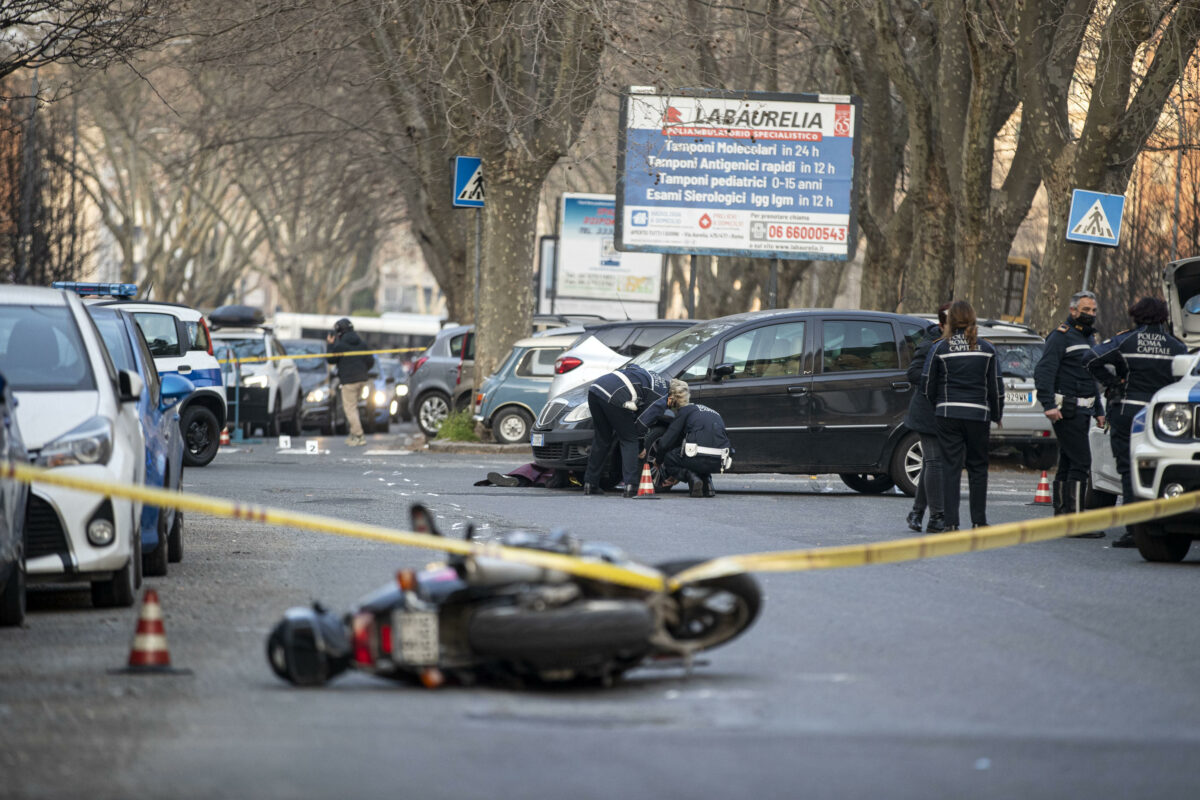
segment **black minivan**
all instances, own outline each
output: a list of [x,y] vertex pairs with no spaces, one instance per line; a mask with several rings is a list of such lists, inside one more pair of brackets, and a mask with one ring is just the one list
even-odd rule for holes
[[[690,383],[692,400],[714,408],[722,415],[734,450],[733,473],[838,474],[850,488],[866,493],[881,493],[894,485],[907,494],[914,495],[921,464],[919,437],[902,426],[911,396],[919,388],[909,384],[904,371],[928,322],[896,313],[827,309],[787,309],[744,313],[703,322],[671,336],[637,356],[631,363]],[[535,463],[546,468],[581,470],[586,464],[593,431],[586,399],[587,386],[581,386],[549,400],[530,434]],[[620,473],[616,453],[601,483],[614,486]]]

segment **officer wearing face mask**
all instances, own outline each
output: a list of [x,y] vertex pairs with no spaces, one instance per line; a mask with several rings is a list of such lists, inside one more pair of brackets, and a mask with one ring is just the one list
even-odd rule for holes
[[[1054,514],[1071,513],[1083,510],[1083,499],[1091,465],[1088,432],[1092,418],[1099,427],[1104,425],[1104,409],[1095,379],[1084,364],[1092,358],[1092,348],[1098,343],[1094,327],[1098,308],[1095,294],[1085,290],[1072,295],[1068,318],[1047,336],[1042,356],[1035,369],[1034,377],[1037,397],[1053,427],[1058,442],[1059,460],[1053,486]],[[1102,538],[1104,532],[1080,534],[1078,538]]]

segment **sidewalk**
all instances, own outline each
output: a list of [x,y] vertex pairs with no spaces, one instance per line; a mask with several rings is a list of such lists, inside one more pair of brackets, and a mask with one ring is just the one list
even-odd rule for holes
[[[532,449],[528,443],[512,444],[487,443],[483,442],[468,442],[448,441],[435,438],[424,443],[425,448],[430,452],[492,455],[511,454],[521,455],[527,460],[532,460]],[[423,437],[414,436],[413,448],[420,448]]]

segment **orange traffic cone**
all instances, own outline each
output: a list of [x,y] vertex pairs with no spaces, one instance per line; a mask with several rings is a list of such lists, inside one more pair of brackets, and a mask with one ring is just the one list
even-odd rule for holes
[[1047,504],[1053,504],[1050,488],[1047,477],[1047,471],[1043,470],[1042,472],[1035,492],[1034,505]]
[[654,491],[653,480],[649,463],[645,463],[642,472],[638,492],[636,498],[657,499]]
[[145,593],[143,603],[132,644],[127,667],[113,672],[133,673],[190,674],[190,670],[172,669],[163,623],[163,617],[157,593],[154,589],[147,589]]
[[231,444],[230,434],[228,428],[222,428],[219,441],[219,446],[227,446]]

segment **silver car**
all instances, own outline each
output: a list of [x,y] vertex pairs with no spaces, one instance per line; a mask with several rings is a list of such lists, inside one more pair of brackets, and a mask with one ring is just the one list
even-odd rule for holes
[[637,355],[671,335],[692,326],[699,320],[631,320],[595,325],[586,325],[583,332],[555,362],[554,376],[547,396],[553,398],[573,388],[590,382],[600,376],[616,369]]

